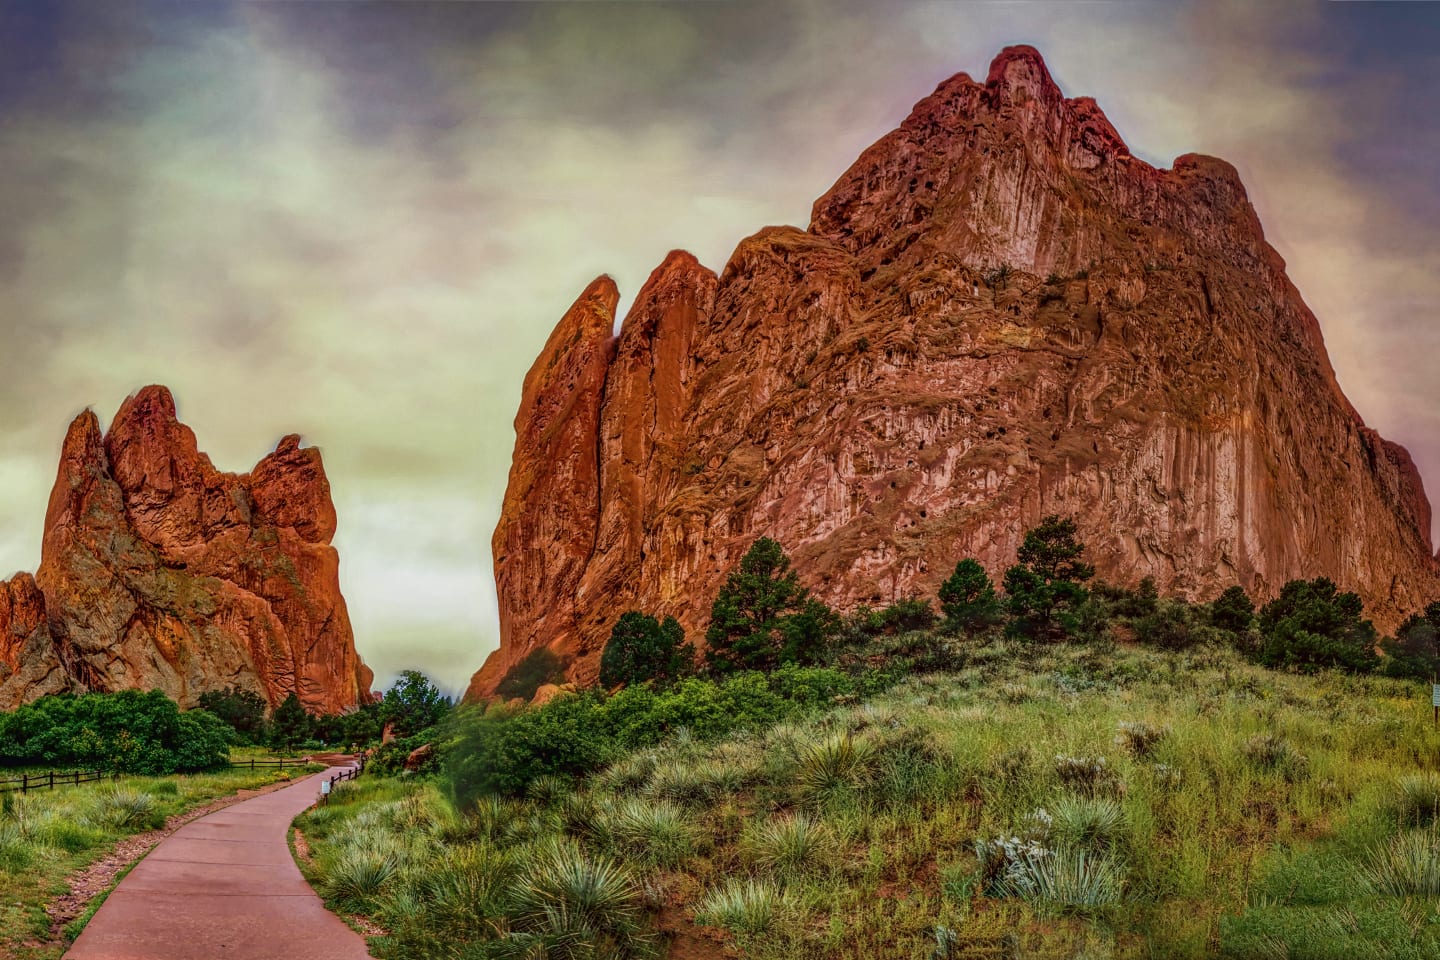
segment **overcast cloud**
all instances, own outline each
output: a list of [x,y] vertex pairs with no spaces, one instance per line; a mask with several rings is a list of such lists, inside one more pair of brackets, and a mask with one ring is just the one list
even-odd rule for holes
[[383,681],[413,665],[458,690],[497,641],[489,542],[505,486],[521,379],[557,318],[594,275],[612,273],[627,301],[669,248],[684,247],[718,270],[741,238],[770,223],[807,224],[811,201],[945,76],[963,70],[981,76],[1002,45],[1035,43],[1068,95],[1094,95],[1138,156],[1165,166],[1181,152],[1215,153],[1239,167],[1269,233],[1321,323],[1342,385],[1371,426],[1410,447],[1433,489],[1440,488],[1440,384],[1432,370],[1439,351],[1440,173],[1440,4],[1296,3],[813,3],[276,4],[0,5],[0,573],[37,566],[45,504],[66,422],[89,404],[106,420],[130,391],[153,381],[173,387],[184,419],[221,469],[246,470],[290,431],[323,449],[340,517],[341,573],[361,652]]

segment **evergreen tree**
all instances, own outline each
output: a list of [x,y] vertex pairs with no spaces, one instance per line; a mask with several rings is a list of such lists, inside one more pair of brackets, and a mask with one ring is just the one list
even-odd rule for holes
[[713,604],[707,636],[706,662],[712,673],[723,674],[746,669],[770,669],[782,662],[813,662],[819,659],[838,628],[838,618],[822,603],[812,598],[800,584],[781,545],[769,537],[757,540],[728,578]]
[[1001,622],[1003,618],[1002,606],[993,584],[984,568],[973,558],[965,558],[957,563],[954,572],[940,587],[939,598],[947,629],[954,632],[978,633]]
[[232,686],[220,690],[207,691],[199,695],[198,707],[213,714],[232,728],[244,742],[257,743],[263,738],[265,731],[265,716],[268,705],[263,697],[250,690]]
[[1085,547],[1077,540],[1075,522],[1052,515],[1044,518],[1040,525],[1028,532],[1018,552],[1018,563],[1007,570],[1004,583],[1012,616],[1007,632],[1014,636],[1036,640],[1051,640],[1077,636],[1081,628],[1080,609],[1088,595],[1083,583],[1094,575],[1094,568],[1081,559]]
[[271,744],[291,751],[300,743],[312,738],[313,730],[313,719],[300,702],[293,689],[275,710],[271,720]]
[[1239,635],[1245,633],[1254,622],[1255,612],[1255,605],[1242,586],[1235,585],[1226,589],[1211,605],[1211,622],[1214,627]]
[[444,696],[422,672],[405,669],[380,702],[383,721],[393,724],[394,733],[399,736],[410,736],[435,725],[454,707],[452,701]]
[[1429,604],[1424,613],[1411,615],[1399,629],[1394,638],[1385,640],[1381,645],[1385,658],[1383,666],[1384,672],[1392,676],[1416,678],[1431,681],[1440,675],[1440,601]]
[[1371,621],[1363,618],[1363,604],[1357,593],[1340,591],[1327,577],[1309,581],[1293,580],[1283,586],[1280,596],[1266,604],[1258,617],[1262,640],[1257,656],[1261,663],[1271,667],[1292,667],[1308,671],[1324,667],[1337,667],[1356,672],[1372,671],[1378,664],[1375,629]]
[[611,689],[622,684],[633,685],[652,680],[656,685],[665,685],[692,672],[694,664],[694,646],[685,642],[683,627],[672,617],[666,617],[662,623],[654,617],[637,611],[628,611],[621,616],[614,626],[600,660],[599,683]]

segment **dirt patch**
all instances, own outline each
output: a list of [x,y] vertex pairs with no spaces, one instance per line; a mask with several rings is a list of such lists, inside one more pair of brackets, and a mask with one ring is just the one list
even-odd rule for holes
[[154,846],[185,824],[230,805],[294,785],[294,781],[285,780],[254,789],[241,790],[235,794],[210,801],[183,813],[169,817],[164,827],[122,839],[106,854],[67,878],[68,891],[45,907],[50,920],[50,940],[48,944],[32,944],[36,946],[65,945],[64,927],[82,914],[93,899],[110,888],[120,873],[147,854]]
[[738,956],[737,951],[725,944],[726,934],[721,930],[697,926],[691,922],[685,910],[673,904],[667,904],[661,911],[657,919],[657,926],[667,941],[666,960],[729,960]]
[[313,860],[308,843],[302,831],[298,828],[292,828],[292,839],[293,851],[296,858],[306,865],[312,864]]

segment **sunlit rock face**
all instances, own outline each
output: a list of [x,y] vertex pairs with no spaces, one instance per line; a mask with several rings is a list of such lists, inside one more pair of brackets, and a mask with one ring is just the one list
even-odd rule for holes
[[837,607],[932,595],[960,557],[975,556],[996,576],[1012,561],[1025,530],[1048,512],[1074,516],[1102,577],[1128,585],[1152,575],[1163,592],[1207,600],[1235,582],[1264,597],[1293,577],[1327,576],[1360,593],[1378,624],[1388,628],[1436,594],[1428,502],[1408,453],[1369,430],[1337,386],[1317,324],[1268,243],[1233,167],[1212,157],[1182,156],[1166,171],[1135,159],[1092,99],[1065,99],[1033,48],[1003,50],[982,84],[961,73],[943,83],[894,131],[872,146],[815,205],[809,231],[770,227],[741,242],[719,278],[682,253],[672,254],[651,276],[612,342],[602,313],[589,317],[586,294],[557,329],[525,383],[511,481],[494,545],[503,642],[471,685],[471,698],[487,696],[512,665],[541,645],[561,656],[571,680],[592,682],[612,623],[628,608],[676,617],[697,640],[722,580],[757,536],[773,536],[792,554],[803,581]]
[[[59,690],[159,689],[188,707],[205,691],[235,686],[252,690],[276,705],[293,689],[311,712],[334,713],[353,707],[368,697],[372,676],[357,656],[338,578],[338,556],[331,543],[337,521],[319,452],[288,436],[247,475],[221,473],[198,448],[192,430],[177,421],[174,400],[164,387],[147,387],[125,401],[105,436],[89,410],[75,419],[67,433],[46,519],[41,566],[33,581],[23,575],[10,582],[10,623],[0,642],[0,709]],[[6,621],[4,601],[0,601],[0,626]]]

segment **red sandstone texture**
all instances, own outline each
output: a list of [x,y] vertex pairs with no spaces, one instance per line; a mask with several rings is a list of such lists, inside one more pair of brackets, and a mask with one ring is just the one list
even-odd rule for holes
[[1034,48],[1010,47],[995,60],[983,84],[961,74],[943,82],[815,203],[809,231],[772,226],[741,242],[719,277],[680,251],[653,273],[612,341],[613,284],[598,279],[562,320],[524,383],[510,485],[494,542],[502,643],[470,685],[469,698],[487,697],[512,665],[541,645],[561,656],[571,681],[592,682],[612,623],[629,608],[677,617],[697,641],[720,583],[757,536],[776,537],[792,555],[803,582],[839,608],[933,594],[960,557],[977,556],[995,576],[1013,561],[1024,531],[1048,512],[1074,516],[1102,576],[1124,584],[1152,575],[1164,592],[1207,600],[1235,582],[1264,597],[1293,577],[1325,576],[1359,593],[1384,629],[1436,595],[1428,502],[1409,454],[1367,428],[1337,386],[1317,324],[1268,243],[1234,168],[1220,160],[1187,154],[1166,171],[1136,160],[1092,99],[1065,99]]
[[47,514],[41,564],[36,578],[21,574],[0,591],[0,709],[52,692],[159,689],[188,707],[204,692],[233,685],[253,690],[275,706],[293,689],[311,712],[334,713],[353,707],[369,696],[372,675],[358,657],[338,579],[338,555],[331,543],[337,519],[318,449],[300,447],[298,437],[288,436],[247,475],[221,473],[197,447],[194,433],[176,419],[175,403],[167,389],[152,385],[126,400],[103,438],[95,415],[87,410],[70,424]]

